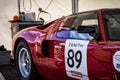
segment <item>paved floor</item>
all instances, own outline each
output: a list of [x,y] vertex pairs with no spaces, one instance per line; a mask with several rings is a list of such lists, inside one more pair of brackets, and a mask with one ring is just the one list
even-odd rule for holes
[[5,80],[5,79],[1,72],[0,73],[0,80]]
[[[3,79],[2,78],[4,77],[6,79],[5,80],[14,80],[18,80],[16,69],[15,65],[11,64],[7,65],[0,65],[0,73],[2,73],[0,76],[0,80],[3,80],[5,79]],[[3,77],[1,76],[3,75]]]

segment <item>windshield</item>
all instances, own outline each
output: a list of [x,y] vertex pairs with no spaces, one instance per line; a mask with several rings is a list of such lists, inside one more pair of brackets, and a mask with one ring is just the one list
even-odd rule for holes
[[113,40],[120,40],[120,10],[106,10],[104,11],[103,12],[104,21],[105,25],[108,39]]

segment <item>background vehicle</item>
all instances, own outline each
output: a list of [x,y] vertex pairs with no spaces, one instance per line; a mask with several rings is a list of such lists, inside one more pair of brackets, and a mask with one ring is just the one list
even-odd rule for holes
[[52,80],[73,80],[77,79],[86,80],[119,80],[120,78],[120,34],[119,36],[120,28],[120,10],[118,9],[99,9],[101,10],[97,10],[80,13],[74,15],[70,15],[65,17],[60,18],[47,24],[43,26],[38,26],[31,28],[25,29],[21,31],[14,37],[13,44],[13,51],[16,62],[17,67],[19,76],[21,80],[33,80],[35,75],[34,76],[35,70],[45,79]]

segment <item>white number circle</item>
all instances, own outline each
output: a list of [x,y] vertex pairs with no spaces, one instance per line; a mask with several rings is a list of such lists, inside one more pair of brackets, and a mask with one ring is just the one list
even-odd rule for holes
[[120,72],[120,51],[117,51],[113,56],[113,64],[115,69],[119,72]]

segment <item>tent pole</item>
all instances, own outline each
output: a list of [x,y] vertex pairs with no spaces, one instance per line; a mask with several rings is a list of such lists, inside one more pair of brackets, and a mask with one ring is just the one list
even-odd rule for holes
[[78,12],[78,0],[72,0],[72,14],[74,14]]
[[20,15],[20,0],[18,0],[18,7],[19,17]]

